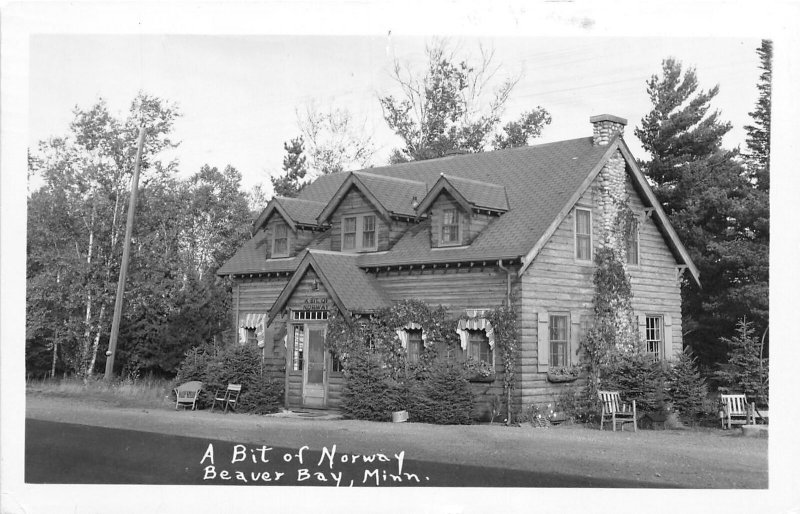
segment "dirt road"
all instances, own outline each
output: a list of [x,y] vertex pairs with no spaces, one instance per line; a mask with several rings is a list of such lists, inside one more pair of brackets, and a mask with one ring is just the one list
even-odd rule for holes
[[166,405],[158,409],[124,408],[28,393],[26,400],[26,415],[29,419],[62,422],[219,440],[243,444],[266,444],[277,447],[294,448],[305,446],[315,450],[336,445],[339,451],[364,454],[404,452],[407,459],[468,466],[478,466],[550,473],[606,480],[611,479],[641,483],[647,487],[721,488],[766,488],[768,484],[767,440],[740,437],[737,431],[667,431],[611,432],[576,426],[545,429],[480,425],[466,426],[441,426],[412,423],[376,423],[363,421],[233,414],[203,411],[173,411]]

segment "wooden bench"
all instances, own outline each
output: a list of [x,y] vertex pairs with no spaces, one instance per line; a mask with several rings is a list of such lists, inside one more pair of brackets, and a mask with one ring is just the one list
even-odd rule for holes
[[600,427],[602,431],[604,421],[609,417],[612,422],[612,430],[615,431],[618,422],[624,431],[624,423],[633,423],[635,433],[637,430],[637,422],[636,405],[635,400],[628,404],[621,403],[619,392],[615,391],[598,391],[599,398],[602,406]]
[[196,409],[196,404],[203,384],[199,381],[191,381],[181,385],[174,390],[176,394],[176,411],[181,405],[185,408],[191,406],[192,411]]
[[722,404],[721,418],[722,428],[731,429],[732,424],[755,424],[754,402],[748,402],[744,394],[723,394],[719,396]]

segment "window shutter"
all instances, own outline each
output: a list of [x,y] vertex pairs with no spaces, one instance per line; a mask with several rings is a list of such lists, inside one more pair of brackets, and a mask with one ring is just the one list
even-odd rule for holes
[[549,368],[549,319],[547,311],[540,311],[538,314],[538,355],[537,362],[539,372],[546,372]]
[[665,359],[670,360],[673,356],[673,350],[672,319],[670,315],[666,314],[663,316],[664,322],[664,353]]
[[580,361],[578,353],[580,344],[580,339],[582,335],[580,320],[580,314],[571,314],[570,341],[569,362],[566,364],[571,365],[578,364]]
[[640,314],[636,317],[638,318],[638,326],[640,338],[640,344],[646,345],[646,314]]

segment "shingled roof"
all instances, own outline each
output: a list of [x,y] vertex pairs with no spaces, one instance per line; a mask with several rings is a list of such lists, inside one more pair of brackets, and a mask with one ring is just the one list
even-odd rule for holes
[[468,212],[472,209],[483,209],[496,212],[504,212],[508,210],[508,204],[505,186],[486,182],[441,174],[439,178],[431,188],[415,210],[419,213],[423,213],[427,211],[438,196],[444,191],[448,191]]
[[328,202],[320,202],[299,198],[292,198],[276,196],[272,198],[254,223],[255,229],[260,229],[272,214],[277,211],[289,224],[296,231],[296,224],[311,226],[317,226],[317,218]]
[[413,217],[416,215],[413,204],[414,199],[422,198],[427,193],[427,184],[423,181],[408,179],[391,175],[385,175],[363,172],[348,173],[317,218],[320,223],[325,222],[334,211],[347,194],[351,187],[356,187],[373,205],[384,217],[397,216]]
[[297,285],[309,269],[313,269],[339,309],[345,312],[372,312],[392,305],[373,276],[366,274],[357,264],[358,255],[309,249],[303,253],[297,266],[297,270],[278,297],[269,313],[268,324],[280,313]]
[[[365,187],[374,188],[373,194],[394,213],[410,212],[410,197],[415,190],[419,200],[443,177],[473,204],[498,207],[501,203],[501,189],[508,209],[481,232],[470,245],[445,249],[431,248],[427,220],[407,231],[388,252],[358,254],[357,261],[362,268],[387,266],[508,259],[531,259],[536,256],[530,252],[546,241],[557,221],[569,211],[578,197],[592,181],[612,153],[621,150],[637,176],[635,182],[638,187],[647,187],[623,140],[618,137],[605,146],[595,146],[591,137],[475,154],[455,155],[436,159],[372,168],[368,172],[338,173],[323,176],[304,187],[300,194],[300,199],[328,203],[322,215],[331,208],[335,195],[350,189],[344,182],[357,180]],[[656,221],[661,225],[679,264],[686,264],[697,278],[696,269],[650,191],[643,198],[656,212]],[[259,255],[261,271],[271,271],[274,265]],[[218,273],[239,273],[230,260]],[[255,259],[243,259],[238,254],[233,258],[252,263]],[[239,252],[248,252],[252,245],[245,245]],[[398,194],[398,184],[403,184],[402,194]]]

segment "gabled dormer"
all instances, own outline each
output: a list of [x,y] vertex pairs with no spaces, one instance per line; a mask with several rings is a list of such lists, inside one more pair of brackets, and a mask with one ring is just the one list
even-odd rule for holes
[[509,210],[505,186],[442,174],[416,208],[417,214],[429,216],[431,229],[431,248],[453,247],[469,245],[491,221]]
[[324,227],[320,227],[317,222],[317,217],[320,211],[325,207],[324,203],[294,198],[274,197],[254,223],[255,231],[262,230],[266,233],[265,255],[267,259],[274,259],[294,257],[312,241]]
[[316,220],[321,225],[331,225],[330,251],[353,253],[387,251],[417,219],[414,207],[417,198],[423,197],[427,190],[426,183],[417,181],[383,176],[362,172],[350,172]]

